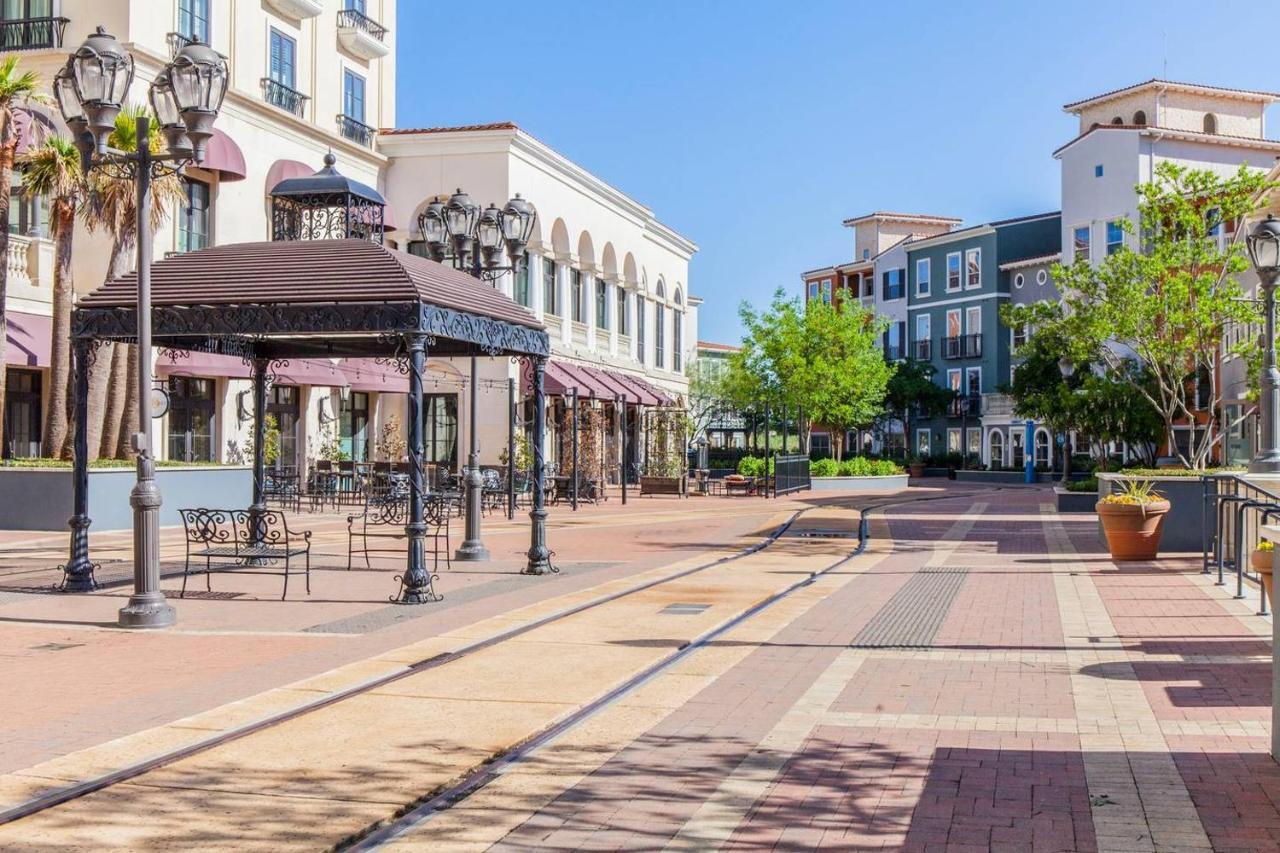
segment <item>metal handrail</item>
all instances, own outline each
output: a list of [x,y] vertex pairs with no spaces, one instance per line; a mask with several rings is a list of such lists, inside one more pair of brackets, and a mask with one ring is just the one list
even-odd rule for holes
[[260,82],[263,88],[264,100],[299,117],[304,117],[306,103],[309,99],[309,96],[281,82],[265,76]]
[[386,37],[387,29],[360,11],[353,9],[344,9],[338,11],[337,23],[338,27],[351,27],[366,33],[381,41]]
[[[1245,546],[1247,542],[1258,538],[1256,529],[1250,529],[1254,524],[1265,525],[1273,518],[1280,516],[1280,494],[1261,487],[1236,472],[1202,475],[1203,493],[1202,516],[1202,574],[1217,573],[1215,585],[1226,586],[1226,572],[1231,569],[1236,575],[1236,598],[1245,598],[1244,580],[1248,579],[1260,583],[1260,579],[1249,568]],[[1265,592],[1260,589],[1259,615],[1266,615],[1268,609]]]
[[28,50],[58,48],[62,48],[65,29],[70,20],[65,17],[44,16],[40,17],[0,21],[0,50]]
[[340,134],[344,137],[370,147],[377,130],[353,117],[340,112],[337,116]]

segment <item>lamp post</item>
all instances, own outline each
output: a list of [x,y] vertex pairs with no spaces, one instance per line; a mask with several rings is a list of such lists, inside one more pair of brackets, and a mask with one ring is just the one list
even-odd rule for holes
[[[517,193],[501,210],[491,203],[482,210],[461,188],[446,200],[436,199],[427,204],[418,219],[418,229],[431,258],[442,263],[448,262],[478,279],[495,282],[508,272],[514,275],[525,265],[524,255],[537,216],[535,207]],[[470,442],[465,477],[466,501],[465,539],[455,553],[455,559],[466,561],[481,561],[489,559],[489,553],[481,539],[481,518],[484,479],[480,470],[477,430],[477,358],[471,359],[470,396]],[[532,513],[535,525],[545,523],[545,512],[541,517]],[[504,253],[510,260],[504,264]]]
[[1246,239],[1248,251],[1253,265],[1258,275],[1263,296],[1264,326],[1260,383],[1260,421],[1258,449],[1249,466],[1250,473],[1275,474],[1280,473],[1280,374],[1276,362],[1276,329],[1275,286],[1280,274],[1280,220],[1269,214],[1252,229]]
[[201,163],[228,85],[229,69],[225,58],[197,40],[180,49],[150,85],[149,97],[168,147],[168,154],[155,154],[150,148],[150,117],[141,115],[136,122],[136,149],[132,152],[116,151],[108,144],[134,76],[134,58],[100,25],[69,58],[54,77],[53,86],[59,109],[74,138],[86,175],[93,169],[135,182],[137,273],[136,335],[138,349],[136,387],[140,420],[130,442],[137,455],[136,482],[129,499],[134,511],[134,592],[119,613],[119,626],[131,628],[156,628],[172,625],[177,617],[160,588],[158,553],[160,493],[154,474],[154,459],[150,447],[151,335],[150,265],[152,261],[151,186],[153,179],[175,173],[188,163]]

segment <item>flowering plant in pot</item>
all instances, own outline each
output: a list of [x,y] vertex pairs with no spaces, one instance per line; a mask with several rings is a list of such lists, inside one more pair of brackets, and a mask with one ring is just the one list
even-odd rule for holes
[[1152,560],[1157,556],[1164,520],[1172,505],[1155,489],[1150,481],[1125,480],[1117,491],[1107,495],[1097,502],[1096,509],[1104,531],[1112,560],[1120,561]]
[[1261,540],[1251,554],[1250,562],[1253,569],[1259,576],[1268,602],[1274,609],[1274,603],[1272,598],[1274,543],[1269,540]]

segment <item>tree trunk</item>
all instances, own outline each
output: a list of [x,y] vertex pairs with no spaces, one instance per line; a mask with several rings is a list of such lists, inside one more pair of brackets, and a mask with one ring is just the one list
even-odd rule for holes
[[49,408],[45,421],[42,446],[44,455],[61,459],[67,440],[69,424],[68,400],[70,395],[71,361],[70,331],[74,289],[71,272],[71,254],[75,223],[75,205],[67,202],[57,202],[55,210],[55,263],[53,289]]
[[125,403],[119,430],[117,458],[133,460],[137,455],[130,437],[139,430],[139,406],[143,403],[138,399],[136,378],[139,370],[139,348],[135,344],[125,345],[125,365],[123,381],[126,390],[124,395]]
[[106,384],[106,405],[101,432],[101,457],[111,459],[118,458],[120,429],[124,416],[128,390],[127,367],[128,356],[127,345],[118,342],[112,348],[112,354]]
[[7,379],[7,260],[9,241],[9,219],[12,175],[16,145],[16,140],[12,121],[5,118],[5,112],[0,110],[0,456],[5,445],[4,424],[3,414],[5,406]]

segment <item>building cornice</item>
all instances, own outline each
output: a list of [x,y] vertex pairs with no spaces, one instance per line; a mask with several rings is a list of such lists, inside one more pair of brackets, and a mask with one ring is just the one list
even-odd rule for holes
[[1146,125],[1104,125],[1100,124],[1090,128],[1057,149],[1051,155],[1057,159],[1067,150],[1094,133],[1101,131],[1126,131],[1157,140],[1170,139],[1235,148],[1248,148],[1260,150],[1280,152],[1280,141],[1271,139],[1214,134]]
[[996,228],[988,224],[972,227],[935,236],[912,241],[907,247],[907,251],[911,252],[921,249],[926,249],[996,233]]

